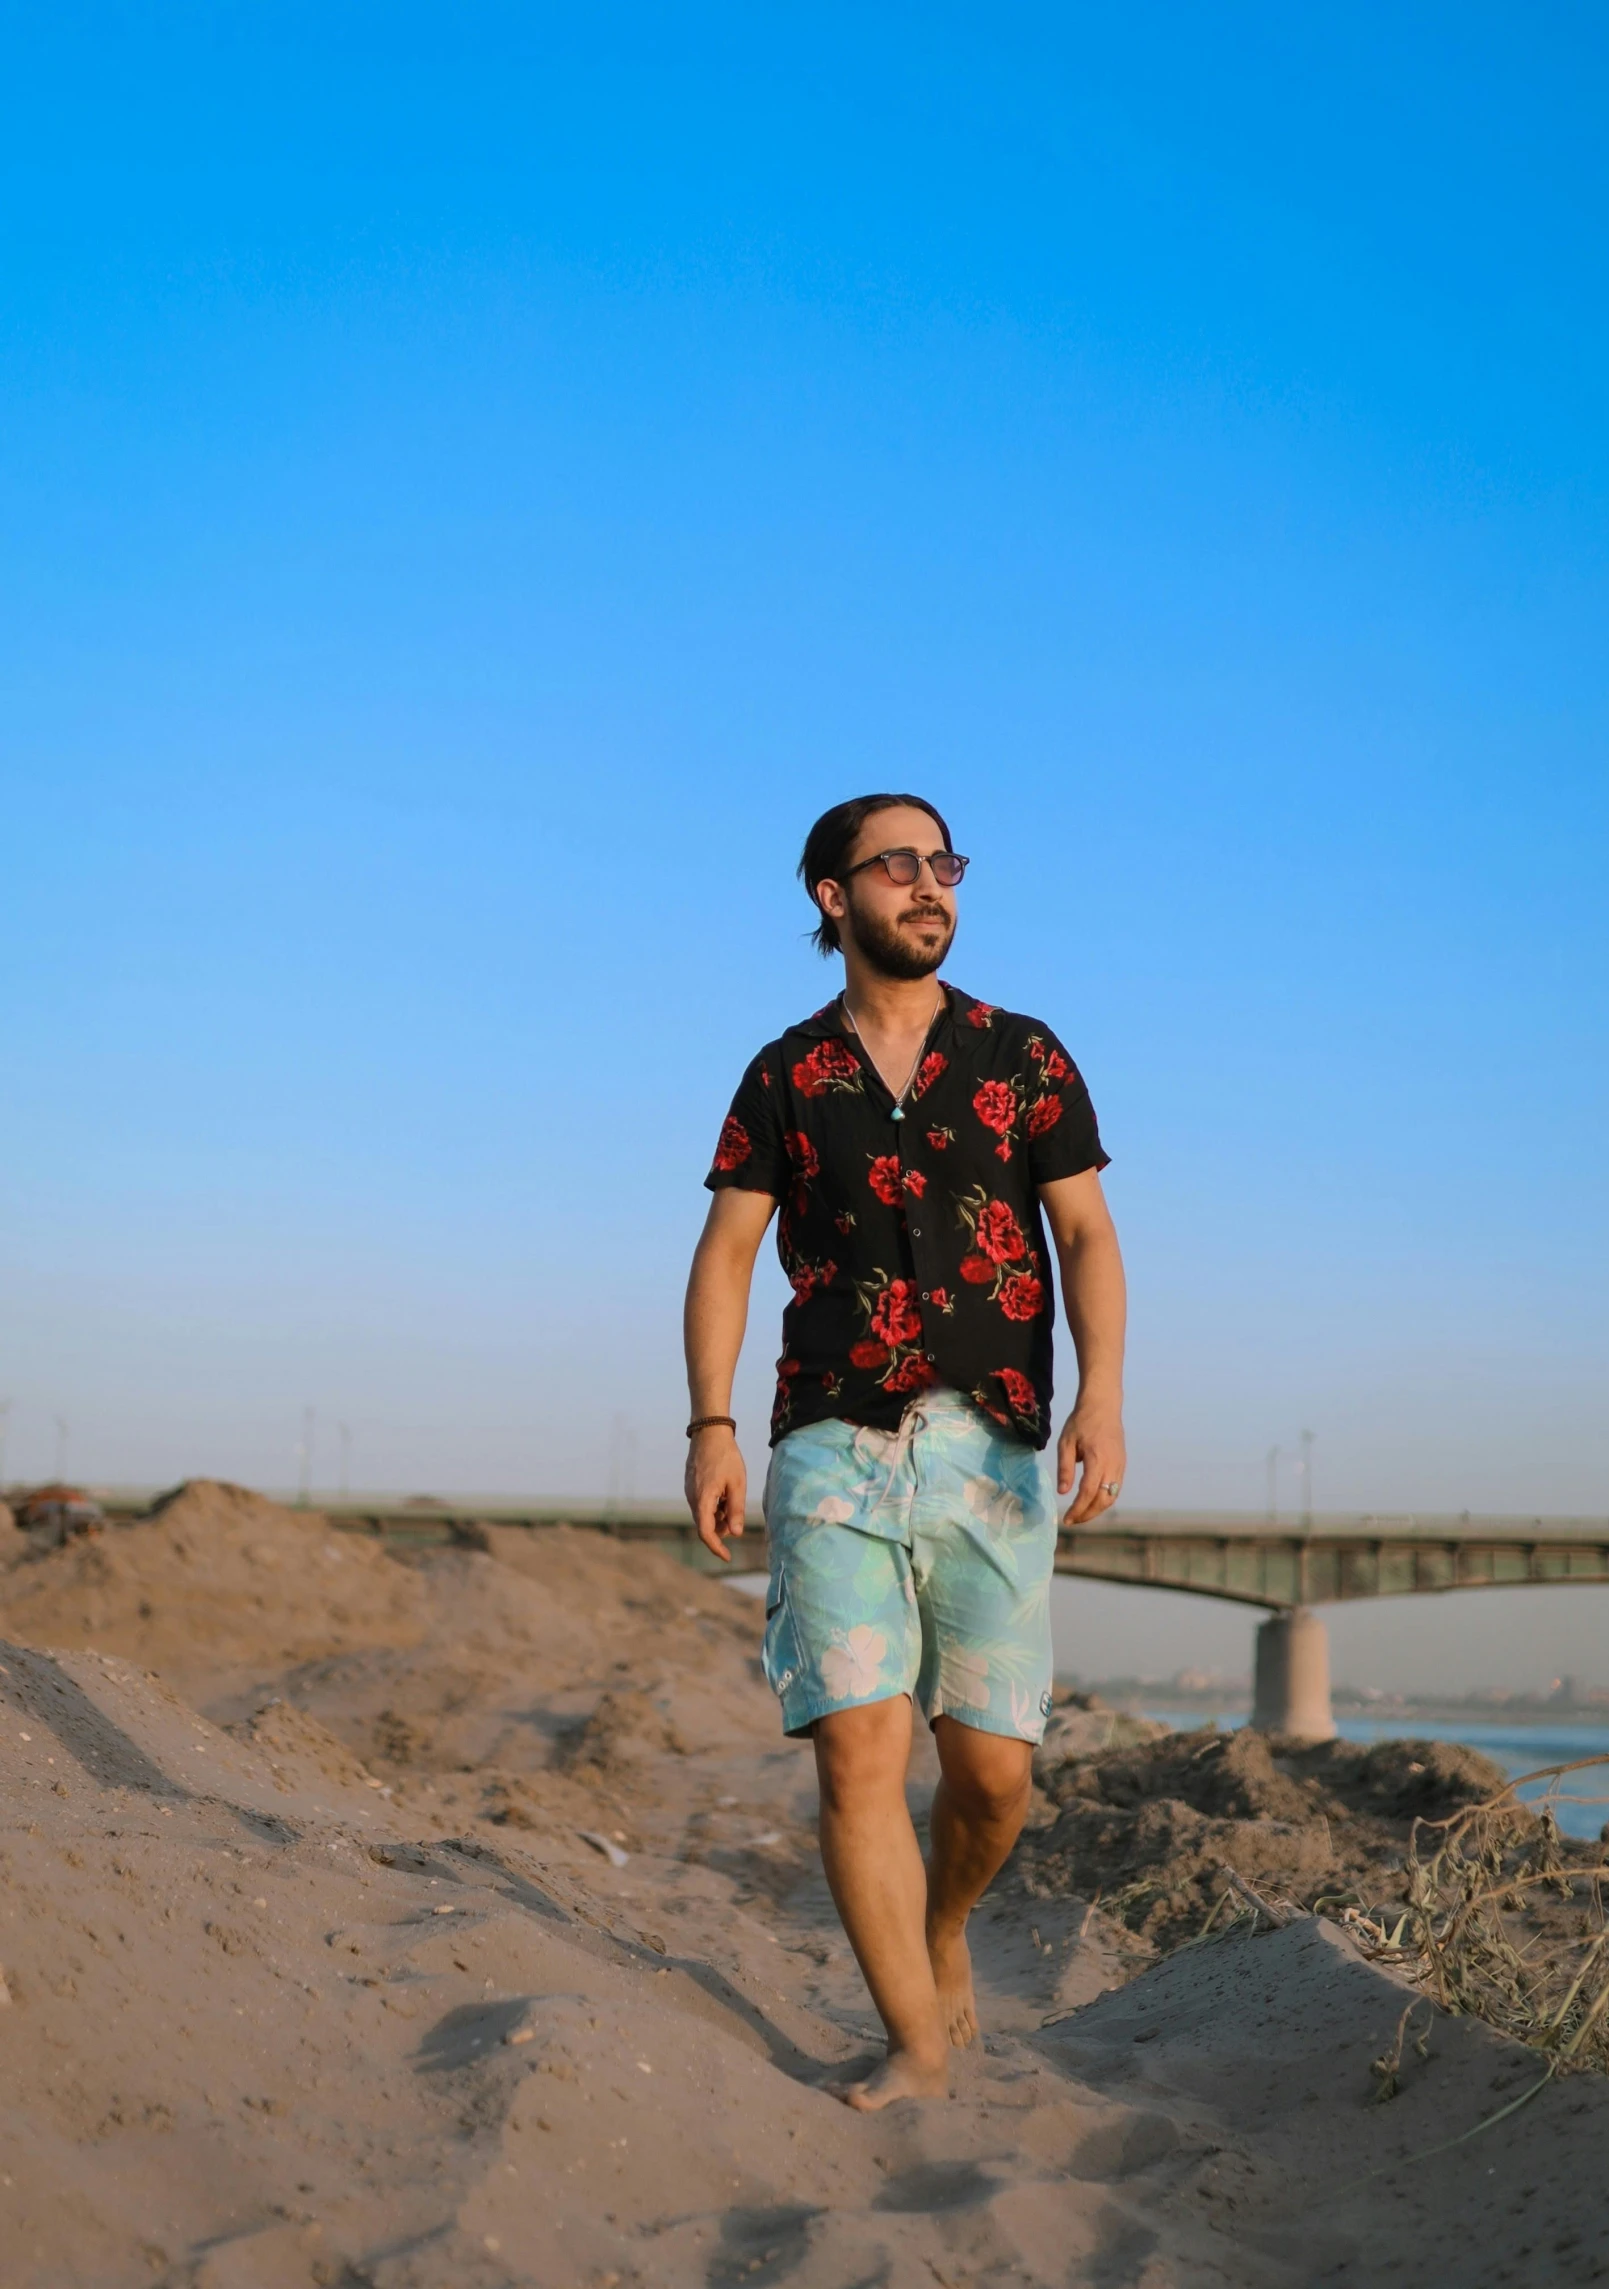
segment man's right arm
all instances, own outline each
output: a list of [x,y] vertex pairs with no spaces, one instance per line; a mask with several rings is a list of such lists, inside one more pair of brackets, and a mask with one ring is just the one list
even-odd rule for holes
[[[715,1192],[693,1260],[684,1309],[684,1336],[692,1420],[730,1413],[733,1380],[745,1330],[753,1269],[760,1245],[778,1202],[770,1193],[727,1186]],[[686,1495],[701,1541],[724,1562],[731,1560],[723,1540],[742,1535],[746,1504],[746,1471],[734,1432],[722,1425],[692,1434],[685,1478]]]

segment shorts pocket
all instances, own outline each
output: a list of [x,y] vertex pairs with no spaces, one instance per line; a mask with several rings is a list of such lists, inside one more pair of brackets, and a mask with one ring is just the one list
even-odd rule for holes
[[779,1699],[783,1698],[798,1680],[800,1666],[795,1632],[787,1595],[786,1573],[779,1560],[774,1568],[768,1588],[766,1610],[766,1625],[762,1653],[762,1668],[768,1684]]

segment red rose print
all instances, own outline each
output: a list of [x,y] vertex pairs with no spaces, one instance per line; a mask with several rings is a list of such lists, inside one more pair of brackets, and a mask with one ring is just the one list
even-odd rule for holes
[[1009,1162],[1012,1157],[1012,1148],[1009,1138],[1005,1138],[994,1149],[995,1156],[1005,1162]]
[[789,1271],[788,1275],[798,1303],[806,1303],[817,1288],[826,1289],[834,1278],[837,1268],[832,1260],[819,1264],[802,1263]]
[[868,1338],[858,1342],[852,1346],[849,1354],[850,1364],[857,1369],[870,1370],[883,1366],[890,1357],[888,1345]]
[[953,1132],[947,1128],[934,1128],[925,1133],[929,1146],[936,1151],[943,1151],[953,1139]]
[[819,1158],[809,1137],[802,1132],[793,1132],[785,1138],[785,1146],[790,1160],[794,1165],[796,1175],[802,1182],[811,1180],[820,1174]]
[[919,1201],[926,1191],[927,1179],[923,1172],[914,1170],[904,1172],[903,1181],[905,1191]]
[[921,1097],[947,1068],[948,1061],[943,1054],[935,1051],[930,1053],[923,1059],[911,1091],[912,1102]]
[[723,1124],[715,1155],[714,1166],[719,1171],[733,1171],[751,1156],[752,1149],[751,1141],[746,1131],[734,1116],[728,1115]]
[[930,1301],[935,1308],[942,1312],[948,1312],[950,1308],[950,1301],[946,1288],[940,1287],[931,1291]]
[[839,1211],[833,1219],[840,1233],[847,1237],[855,1227],[856,1220],[852,1214],[846,1211]]
[[1063,1105],[1061,1098],[1052,1096],[1038,1098],[1029,1110],[1026,1125],[1029,1138],[1036,1138],[1051,1129],[1062,1117]]
[[921,1334],[921,1320],[916,1306],[914,1281],[895,1278],[881,1293],[871,1316],[871,1333],[892,1346],[915,1340]]
[[959,1266],[960,1276],[971,1285],[991,1285],[995,1279],[996,1269],[986,1256],[973,1253],[963,1257]]
[[904,1395],[924,1388],[935,1378],[932,1369],[920,1354],[910,1353],[895,1364],[881,1380],[882,1388],[892,1393]]
[[1048,1059],[1045,1070],[1045,1078],[1050,1081],[1060,1081],[1069,1077],[1072,1069],[1067,1059],[1058,1051],[1053,1051]]
[[996,1371],[996,1378],[1003,1387],[1014,1409],[1022,1415],[1036,1417],[1039,1411],[1036,1392],[1029,1376],[1014,1368],[1002,1368]]
[[1011,1086],[1004,1081],[993,1080],[982,1083],[973,1099],[973,1109],[985,1126],[1001,1135],[1008,1131],[1016,1115],[1017,1101]]
[[977,1003],[967,1012],[968,1022],[977,1029],[987,1029],[992,1023],[992,1019],[996,1011],[996,1006]]
[[1046,1054],[1045,1045],[1042,1039],[1037,1036],[1031,1036],[1027,1044],[1027,1053],[1032,1060],[1037,1063],[1043,1062]]
[[978,1215],[974,1234],[976,1249],[995,1263],[1007,1263],[1023,1255],[1026,1248],[1024,1236],[1012,1210],[1004,1201],[987,1201]]
[[1039,1314],[1043,1303],[1043,1284],[1030,1274],[1019,1273],[1008,1276],[1002,1285],[998,1299],[1001,1309],[1008,1319],[1021,1322],[1030,1320]]
[[792,1068],[793,1083],[805,1097],[817,1097],[833,1086],[856,1088],[860,1087],[860,1070],[853,1052],[841,1041],[829,1039],[816,1045],[809,1055]]
[[778,1362],[778,1374],[780,1379],[786,1380],[798,1376],[802,1369],[802,1363],[795,1358],[785,1357]]
[[901,1167],[896,1155],[885,1155],[872,1160],[868,1172],[868,1183],[879,1200],[891,1207],[899,1204],[901,1197]]

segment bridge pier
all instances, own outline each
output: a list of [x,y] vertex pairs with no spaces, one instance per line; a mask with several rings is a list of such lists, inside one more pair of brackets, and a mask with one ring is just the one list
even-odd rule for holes
[[1331,1708],[1327,1632],[1321,1618],[1300,1606],[1275,1612],[1259,1626],[1256,1636],[1252,1727],[1263,1732],[1316,1741],[1333,1739],[1336,1731]]

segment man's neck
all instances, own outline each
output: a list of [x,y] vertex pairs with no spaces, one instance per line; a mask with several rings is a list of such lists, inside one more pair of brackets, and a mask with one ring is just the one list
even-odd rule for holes
[[843,1000],[859,1031],[885,1037],[924,1033],[930,1025],[942,1001],[942,989],[936,974],[914,979],[891,978],[872,968],[845,947],[846,975]]

